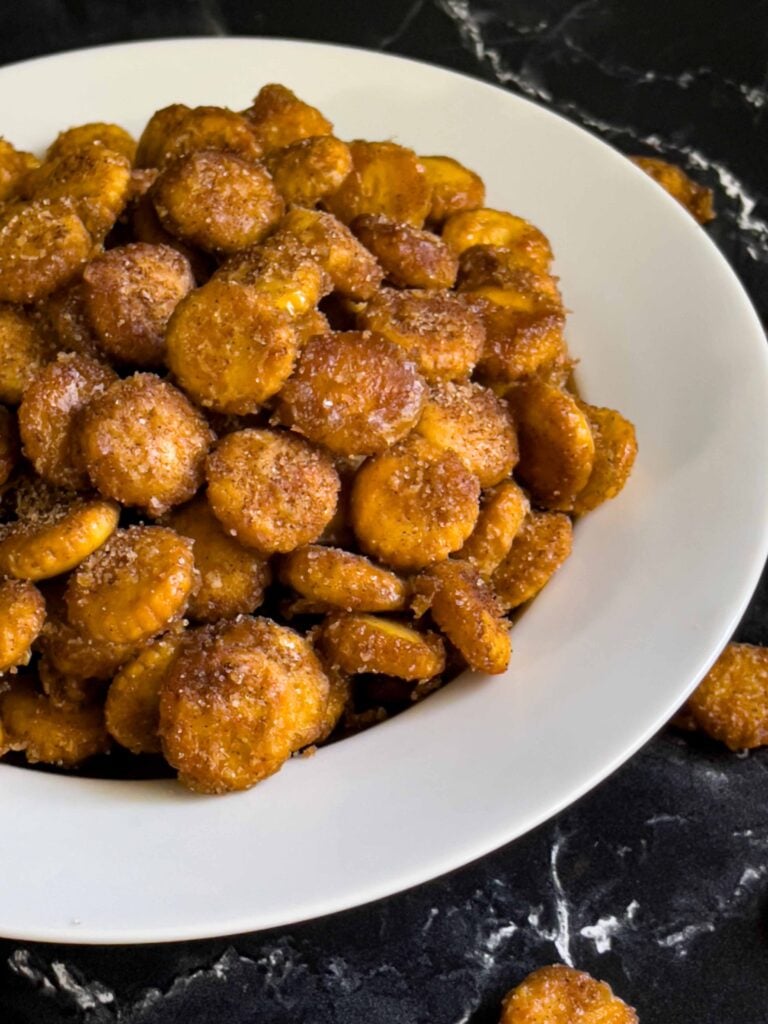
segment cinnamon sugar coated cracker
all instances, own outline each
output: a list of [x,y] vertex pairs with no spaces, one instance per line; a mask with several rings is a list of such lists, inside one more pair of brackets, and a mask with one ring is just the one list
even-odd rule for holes
[[18,405],[25,390],[35,376],[55,355],[55,349],[38,324],[23,308],[0,302],[0,400],[10,405]]
[[367,332],[330,333],[309,337],[300,356],[294,373],[281,392],[279,414],[284,423],[311,440],[342,456],[373,454],[385,450],[410,432],[422,416],[427,387],[415,365],[400,348],[382,336]]
[[101,493],[126,505],[135,505],[156,516],[192,497],[202,484],[206,456],[214,436],[202,415],[179,390],[152,374],[137,374],[130,378],[117,381],[92,399],[84,413],[80,436],[85,467],[93,483]]
[[388,673],[407,680],[428,679],[440,674],[445,666],[445,655],[443,642],[438,635],[418,631],[396,620],[360,614],[343,614],[327,618],[323,626],[320,641],[321,648],[330,664],[336,668],[349,673]]
[[[64,126],[39,159],[0,139],[0,744],[64,771],[113,748],[145,775],[153,758],[164,757],[185,786],[206,794],[249,788],[279,770],[288,759],[369,727],[424,699],[464,669],[504,675],[511,657],[510,615],[552,581],[572,550],[574,519],[619,495],[638,455],[634,426],[616,410],[588,403],[574,392],[563,295],[549,239],[525,214],[498,209],[477,172],[447,154],[419,155],[418,140],[344,139],[324,113],[282,84],[266,83],[242,109],[173,103],[155,111],[137,137],[108,120]],[[693,698],[698,723],[731,745],[761,743],[760,670],[746,655]],[[707,196],[673,169],[652,169],[657,178],[704,217]]]
[[226,529],[242,543],[266,554],[289,551],[319,538],[335,512],[340,482],[330,456],[294,435],[271,430],[242,430],[229,435],[221,442],[207,462],[208,500],[214,514]]
[[533,972],[504,998],[500,1024],[639,1024],[636,1012],[611,991],[607,984],[571,967],[560,964],[541,968]]
[[0,302],[19,303],[32,303],[44,298],[73,281],[84,267],[93,249],[93,239],[72,201],[61,198],[12,202],[0,209]]
[[78,144],[48,154],[42,164],[28,175],[24,183],[25,198],[42,202],[66,201],[70,203],[95,242],[101,242],[115,223],[128,198],[130,185],[130,160],[122,153],[98,142],[86,140]]
[[42,661],[46,661],[53,669],[69,679],[110,681],[122,665],[137,653],[140,644],[136,642],[114,642],[94,638],[50,612],[38,644]]
[[422,573],[414,582],[414,592],[423,598],[420,608],[428,607],[434,621],[460,652],[471,668],[494,674],[503,672],[509,663],[510,653],[509,625],[502,615],[502,607],[491,587],[470,563],[449,559]]
[[144,366],[161,366],[164,356],[164,336],[168,321],[176,306],[195,285],[189,261],[172,247],[138,242],[112,249],[90,262],[83,274],[86,315],[95,330],[100,348],[107,358]]
[[510,478],[485,492],[475,528],[458,554],[473,564],[484,578],[488,578],[508,554],[515,538],[530,510],[530,502],[524,491]]
[[198,498],[189,504],[174,511],[166,520],[168,525],[178,533],[192,540],[195,567],[199,575],[199,582],[191,596],[188,610],[190,617],[203,622],[212,622],[255,611],[263,601],[265,591],[271,580],[271,573],[268,561],[254,550],[246,548],[227,532],[214,515],[208,503],[202,498]]
[[686,708],[695,726],[724,743],[732,750],[750,749],[768,744],[768,648],[747,644],[729,643],[710,671],[688,700]]
[[426,402],[417,430],[425,438],[440,447],[454,451],[469,470],[475,474],[484,490],[508,478],[518,461],[518,445],[515,426],[506,403],[498,398],[491,390],[475,382],[469,383],[444,382],[434,386]]
[[408,591],[405,582],[393,572],[387,570],[361,555],[320,544],[297,548],[280,562],[280,579],[305,598],[321,604],[352,611],[377,612],[400,610],[404,608]]
[[7,691],[0,695],[0,714],[8,742],[12,749],[23,750],[29,763],[43,762],[66,768],[75,766],[93,755],[106,752],[110,745],[104,722],[104,716],[102,707],[63,708],[55,706],[51,700],[36,690],[32,678],[26,677],[13,681]]
[[70,578],[65,595],[69,622],[89,637],[114,643],[134,643],[150,638],[183,614],[196,581],[191,542],[167,528],[135,526],[118,532],[82,564]]
[[16,517],[0,526],[0,573],[19,579],[40,580],[58,576],[73,569],[105,542],[116,529],[120,512],[114,502],[96,499],[84,499],[69,491],[53,490],[40,481],[32,482],[23,479],[16,491]]
[[41,594],[31,582],[19,580],[8,580],[0,583],[0,672],[5,672],[29,662],[33,643],[39,635],[45,621],[45,603]]
[[105,703],[105,717],[107,730],[121,745],[135,754],[160,752],[161,746],[159,735],[159,707],[161,687],[183,640],[183,632],[171,631],[143,648],[133,659],[121,668],[110,684]]
[[309,643],[292,630],[264,618],[247,618],[200,628],[184,639],[160,690],[159,729],[164,753],[190,787],[199,792],[222,792],[247,788],[277,771],[292,753],[314,742],[325,726],[330,683]]
[[38,371],[25,389],[18,413],[19,430],[25,456],[31,461],[39,475],[50,484],[74,489],[84,489],[89,485],[80,440],[81,413],[93,398],[102,394],[118,377],[110,367],[91,358],[70,353],[59,353],[56,360]]
[[715,217],[712,189],[700,185],[683,172],[681,168],[657,158],[637,156],[632,158],[633,162],[671,195],[700,223],[706,223]]

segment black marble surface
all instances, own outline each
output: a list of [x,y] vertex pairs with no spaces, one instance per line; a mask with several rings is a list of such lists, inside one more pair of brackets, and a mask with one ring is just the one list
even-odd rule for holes
[[[327,919],[253,935],[173,945],[120,948],[32,946],[0,940],[0,1022],[14,1024],[65,1022],[143,1024],[482,1024],[497,1021],[500,996],[532,969],[557,960],[572,963],[605,979],[638,1008],[642,1024],[765,1024],[768,1020],[768,750],[740,758],[703,739],[666,729],[605,783],[553,821],[476,863],[413,891]],[[768,3],[764,0],[718,3],[695,0],[425,0],[384,4],[295,2],[269,4],[255,0],[28,0],[0,5],[0,63],[85,45],[158,36],[228,34],[280,35],[350,43],[421,58],[485,78],[559,110],[628,153],[660,153],[716,189],[718,219],[709,230],[743,280],[764,319],[768,314]],[[748,642],[768,642],[768,575],[736,634]]]

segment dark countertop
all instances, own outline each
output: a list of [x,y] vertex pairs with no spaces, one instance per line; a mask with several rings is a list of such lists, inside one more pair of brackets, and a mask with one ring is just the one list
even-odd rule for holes
[[[0,1021],[15,1024],[64,1022],[144,1024],[447,1024],[496,1024],[502,994],[536,966],[564,960],[607,980],[639,1010],[642,1024],[763,1024],[768,1021],[768,934],[765,911],[768,882],[768,750],[738,758],[711,742],[667,728],[601,786],[554,820],[480,861],[410,892],[323,920],[252,935],[190,943],[126,948],[33,946],[0,940]],[[262,34],[332,40],[417,57],[482,77],[561,111],[626,152],[664,155],[715,188],[719,219],[708,229],[736,269],[765,320],[768,310],[768,190],[768,79],[768,4],[763,0],[704,4],[690,0],[420,0],[385,4],[290,2],[282,5],[234,0],[29,0],[5,5],[0,36],[0,63],[74,47],[130,39],[196,34]],[[744,641],[768,643],[768,574],[736,634]]]

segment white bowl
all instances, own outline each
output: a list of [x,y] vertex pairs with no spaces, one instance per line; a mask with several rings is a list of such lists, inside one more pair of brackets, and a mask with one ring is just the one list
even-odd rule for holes
[[736,277],[700,227],[667,195],[618,153],[560,117],[480,81],[391,56],[325,45],[262,39],[193,39],[112,46],[28,62],[0,70],[0,133],[22,146],[40,150],[62,127],[92,120],[118,121],[137,132],[153,110],[173,101],[243,106],[266,81],[282,81],[329,114],[341,137],[394,138],[424,153],[450,153],[484,175],[489,204],[517,212],[541,227],[553,243],[569,318],[568,337],[588,400],[619,408],[636,423],[641,453],[625,493],[577,525],[573,557],[513,630],[514,655],[507,675],[491,678],[468,674],[391,722],[289,765],[249,793],[209,798],[190,795],[174,782],[98,781],[0,766],[2,803],[0,933],[32,941],[125,942],[184,939],[265,928],[335,911],[393,893],[465,863],[525,832],[594,786],[649,738],[690,691],[729,637],[751,594],[768,547],[768,353],[759,323]]

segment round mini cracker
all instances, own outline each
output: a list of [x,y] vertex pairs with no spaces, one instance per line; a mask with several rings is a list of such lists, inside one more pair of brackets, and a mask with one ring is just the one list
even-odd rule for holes
[[74,489],[85,489],[89,483],[80,446],[80,429],[83,412],[88,403],[117,380],[117,374],[108,366],[87,356],[60,352],[56,360],[39,370],[24,392],[18,412],[19,429],[24,453],[44,480],[54,485]]
[[161,686],[159,729],[164,753],[184,784],[198,792],[215,793],[246,789],[277,771],[292,753],[315,741],[327,725],[329,682],[310,644],[292,630],[264,618],[246,618],[199,628],[186,636]]
[[31,654],[31,645],[38,637],[43,627],[46,615],[45,602],[41,593],[31,582],[19,580],[8,580],[0,582],[0,674],[29,662]]
[[768,744],[768,648],[740,643],[729,643],[707,675],[688,700],[687,707],[697,725],[709,735],[725,744],[732,750],[752,749]]
[[88,318],[98,337],[100,348],[110,357],[118,361],[138,366],[157,366],[162,364],[165,353],[164,335],[171,315],[178,304],[194,287],[195,282],[189,262],[182,254],[169,246],[135,242],[109,250],[87,264],[83,276],[84,303]]
[[210,455],[207,466],[207,498],[216,517],[241,543],[267,554],[291,551],[304,544],[315,541],[330,522],[336,509],[340,484],[339,476],[329,455],[295,435],[282,431],[247,429],[228,434]]
[[468,470],[453,451],[441,449],[421,437],[413,436],[366,462],[354,478],[350,503],[350,521],[362,549],[392,567],[407,570],[423,568],[446,557],[461,547],[471,533],[478,517],[480,489],[478,478]]
[[262,603],[265,591],[271,580],[270,564],[258,553],[243,546],[224,529],[204,497],[198,497],[191,503],[174,511],[167,519],[167,524],[180,534],[192,540],[195,567],[199,575],[199,585],[189,601],[188,614],[191,618],[204,622],[212,622],[254,612]]
[[155,209],[162,224],[170,233],[186,242],[211,252],[221,254],[233,253],[257,244],[275,227],[283,212],[283,201],[265,168],[229,153],[207,150],[194,153],[169,165],[162,172],[150,190]]
[[116,532],[104,546],[79,567],[69,580],[65,594],[69,623],[89,637],[115,644],[138,643],[153,636],[184,613],[196,581],[191,541],[166,528],[134,526]]
[[126,505],[139,506],[155,517],[193,497],[203,481],[205,459],[214,436],[204,417],[177,388],[153,374],[140,373],[117,381],[90,402],[83,415],[80,437],[83,459],[92,482],[102,494]]
[[258,411],[262,404],[280,390],[292,372],[298,351],[297,327],[286,314],[275,308],[269,297],[234,280],[212,279],[181,302],[171,318],[166,335],[167,364],[181,387],[200,405],[223,413],[246,414]]
[[416,424],[422,411],[426,395],[426,386],[413,361],[397,346],[382,336],[368,332],[338,332],[312,336],[301,351],[294,373],[280,393],[278,412],[283,423],[338,455],[347,456],[374,454],[382,451],[405,436]]

